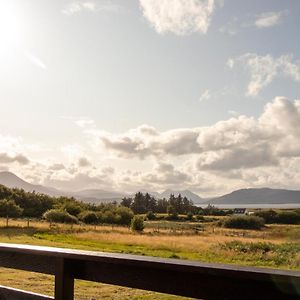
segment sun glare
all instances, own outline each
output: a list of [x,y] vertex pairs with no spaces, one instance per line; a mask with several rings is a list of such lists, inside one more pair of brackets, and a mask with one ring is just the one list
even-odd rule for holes
[[3,1],[1,0],[0,5],[0,47],[1,51],[9,51],[18,46],[22,42],[23,34],[23,30],[21,24],[21,20],[19,12],[17,6],[13,4],[8,1]]

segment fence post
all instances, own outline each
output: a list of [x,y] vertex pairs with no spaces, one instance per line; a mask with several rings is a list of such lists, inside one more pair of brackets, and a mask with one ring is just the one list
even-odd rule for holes
[[74,300],[74,279],[71,274],[70,269],[65,259],[63,258],[58,258],[57,260],[55,274],[55,300]]

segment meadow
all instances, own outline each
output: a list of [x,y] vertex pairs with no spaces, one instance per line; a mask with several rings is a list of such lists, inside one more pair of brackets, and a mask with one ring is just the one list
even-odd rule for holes
[[[196,222],[152,221],[145,222],[146,227],[143,233],[132,233],[129,228],[115,225],[106,226],[102,225],[84,225],[52,224],[50,227],[48,222],[37,221],[15,220],[10,220],[7,228],[5,219],[0,219],[0,243],[16,243],[80,249],[154,256],[167,258],[188,259],[209,262],[234,264],[285,269],[300,270],[300,225],[267,225],[263,230],[245,230],[229,229],[218,227],[215,222],[202,223]],[[76,281],[76,299],[80,300],[103,299],[184,299],[178,297],[107,285],[82,281]],[[1,268],[0,273],[0,284],[33,291],[50,295],[53,293],[53,280],[52,276]]]

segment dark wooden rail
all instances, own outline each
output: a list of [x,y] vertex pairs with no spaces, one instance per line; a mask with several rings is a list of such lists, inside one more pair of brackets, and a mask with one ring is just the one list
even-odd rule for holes
[[217,264],[199,263],[199,262],[128,255],[74,250],[56,248],[9,244],[0,244],[0,266],[10,268],[55,275],[55,285],[54,298],[0,286],[0,300],[69,300],[74,299],[74,279],[80,279],[153,291],[202,299],[217,300],[236,299],[251,300],[256,299],[271,300],[289,300],[300,299],[300,272],[256,268]]

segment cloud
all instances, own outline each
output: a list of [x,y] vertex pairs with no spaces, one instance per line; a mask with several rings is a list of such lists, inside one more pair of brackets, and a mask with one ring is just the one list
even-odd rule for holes
[[82,168],[89,167],[92,165],[90,161],[85,157],[80,157],[78,160],[78,166]]
[[78,14],[82,12],[89,12],[93,13],[98,12],[116,12],[120,10],[120,8],[118,5],[108,2],[103,2],[100,4],[99,2],[90,0],[91,1],[75,1],[71,2],[62,9],[62,13],[66,15],[70,16]]
[[61,163],[55,163],[51,165],[47,168],[50,170],[57,171],[64,170],[66,169],[64,165]]
[[267,28],[272,27],[278,25],[282,22],[282,18],[284,14],[284,12],[265,12],[267,13],[263,13],[257,16],[257,18],[254,23],[257,28]]
[[142,175],[141,180],[144,182],[149,182],[153,184],[168,185],[184,184],[192,179],[191,178],[191,177],[185,173],[179,170],[175,169],[175,168],[172,164],[166,163],[158,163],[160,164],[156,165],[153,171]]
[[[297,188],[300,184],[300,100],[291,101],[284,97],[277,97],[269,102],[258,117],[236,115],[208,126],[162,130],[145,124],[118,134],[80,127],[82,131],[87,132],[87,142],[79,144],[75,143],[57,148],[50,156],[48,152],[39,152],[40,161],[29,161],[25,143],[19,138],[0,135],[0,169],[8,169],[25,179],[32,180],[36,183],[52,186],[62,189],[73,190],[88,188],[110,189],[133,192],[137,190],[146,189],[150,191],[160,191],[166,188],[177,189],[189,189],[197,191],[203,195],[215,195],[239,188],[270,186],[268,187]],[[88,139],[98,139],[102,143],[94,144],[89,144]]]
[[94,127],[95,123],[95,121],[91,119],[87,118],[78,118],[80,119],[76,119],[75,122],[76,125],[82,128],[90,127]]
[[243,147],[231,149],[223,150],[217,152],[213,152],[207,153],[200,158],[198,162],[198,166],[199,170],[215,170],[219,171],[226,172],[233,169],[245,169],[266,166],[276,166],[279,162],[272,152],[272,148],[267,144],[261,144],[254,147],[249,151],[248,147]]
[[202,102],[210,99],[212,96],[209,90],[208,89],[206,90],[201,94],[199,98],[199,102]]
[[253,53],[247,53],[239,57],[228,59],[227,63],[228,67],[232,69],[236,66],[242,66],[245,70],[249,72],[250,76],[250,81],[248,85],[246,95],[249,96],[257,96],[262,89],[272,83],[275,78],[282,77],[286,77],[290,78],[295,81],[300,82],[300,66],[293,62],[293,55],[283,55],[277,58],[275,58],[269,54],[263,56]]
[[219,32],[233,36],[250,28],[251,30],[254,28],[259,29],[270,28],[281,24],[285,16],[288,15],[288,9],[283,11],[275,12],[266,12],[256,15],[250,15],[248,14],[240,17],[234,16],[229,21],[219,28]]
[[28,158],[22,154],[10,155],[9,155],[6,153],[0,153],[0,163],[5,164],[13,163],[16,162],[20,164],[21,165],[25,165],[29,163],[30,162]]
[[210,24],[212,15],[217,5],[216,5],[214,0],[144,0],[140,0],[140,5],[144,16],[156,31],[161,34],[169,32],[179,35],[184,35],[196,32],[206,34]]
[[139,128],[129,131],[128,133],[116,135],[105,132],[95,132],[98,139],[100,139],[105,148],[110,151],[113,151],[121,157],[138,157],[141,159],[145,159],[146,157],[151,155],[159,157],[166,155],[180,156],[181,155],[200,152],[200,148],[197,142],[198,133],[198,129],[186,129],[182,128],[171,130],[161,133],[155,130],[156,135],[150,135],[139,127]]
[[277,166],[282,158],[287,157],[300,157],[300,101],[296,100],[292,102],[283,97],[277,97],[273,101],[266,105],[263,112],[259,118],[248,117],[243,115],[236,116],[207,127],[181,128],[160,132],[155,129],[156,135],[142,134],[139,128],[118,135],[107,133],[99,133],[98,137],[102,142],[106,150],[110,153],[115,153],[117,157],[128,158],[135,158],[144,159],[151,156],[160,161],[167,158],[179,158],[182,156],[193,157],[197,160],[196,165],[203,170],[219,170],[223,171],[232,169],[249,168],[253,168],[261,166]]

